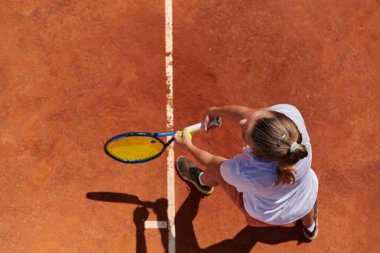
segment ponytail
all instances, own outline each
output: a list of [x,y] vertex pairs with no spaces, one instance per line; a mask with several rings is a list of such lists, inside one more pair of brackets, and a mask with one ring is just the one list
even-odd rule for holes
[[284,165],[279,165],[277,172],[278,178],[274,185],[275,186],[277,186],[283,184],[293,184],[295,181],[295,171],[294,166],[291,166],[283,164]]
[[[277,186],[283,184],[291,184],[295,183],[295,175],[296,173],[294,165],[294,164],[308,155],[307,151],[305,146],[297,143],[297,146],[293,151],[290,147],[289,150],[288,159],[286,159],[282,162],[280,162],[278,168],[277,172],[278,178],[274,185],[275,186]],[[295,146],[294,144],[293,147]]]
[[300,160],[306,157],[308,154],[306,147],[302,144],[298,144],[297,142],[297,146],[293,151],[290,147],[289,152],[287,159],[286,159],[288,164],[294,164]]

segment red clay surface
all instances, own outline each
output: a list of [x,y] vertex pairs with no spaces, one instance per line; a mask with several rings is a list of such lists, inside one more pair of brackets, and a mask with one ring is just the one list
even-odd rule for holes
[[[0,2],[0,152],[1,156],[0,171],[0,252],[93,252],[164,252],[167,247],[167,231],[155,229],[140,230],[140,220],[148,214],[148,220],[166,220],[166,154],[151,162],[139,165],[125,165],[112,160],[103,153],[103,142],[117,133],[132,131],[166,131],[166,101],[164,1],[76,1],[20,0]],[[378,215],[380,211],[379,189],[380,117],[380,1],[207,1],[174,1],[174,105],[175,129],[201,120],[208,105],[241,104],[253,107],[262,107],[280,103],[295,104],[303,113],[313,145],[313,166],[319,178],[320,234],[314,243],[304,243],[299,228],[247,228],[244,219],[220,188],[211,196],[203,199],[176,177],[176,252],[378,252],[380,235]],[[225,120],[223,127],[211,133],[194,137],[194,143],[216,154],[229,157],[240,151],[242,145],[238,127]],[[176,148],[176,156],[184,153]]]

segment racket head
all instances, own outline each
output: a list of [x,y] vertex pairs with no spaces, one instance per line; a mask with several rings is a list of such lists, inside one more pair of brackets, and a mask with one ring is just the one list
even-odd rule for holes
[[125,163],[141,163],[149,161],[154,159],[161,155],[165,151],[166,147],[170,144],[172,140],[165,144],[159,137],[158,139],[158,134],[141,132],[132,132],[119,135],[112,138],[105,143],[104,148],[105,152],[111,157],[116,160]]

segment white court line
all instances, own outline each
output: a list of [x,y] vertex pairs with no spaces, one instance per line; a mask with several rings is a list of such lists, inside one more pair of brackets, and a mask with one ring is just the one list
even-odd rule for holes
[[144,226],[145,228],[152,229],[166,229],[167,227],[167,222],[165,221],[158,221],[148,220],[150,221],[145,221]]
[[[174,125],[173,100],[173,47],[172,10],[172,0],[165,0],[165,42],[166,64],[166,78],[167,92],[166,96],[167,100],[166,108],[167,122],[167,127],[168,131],[173,131]],[[167,225],[168,231],[168,253],[175,253],[175,221],[174,223],[175,215],[175,185],[174,178],[175,180],[174,161],[174,143],[168,147],[167,168],[167,183],[168,205],[168,221]],[[168,141],[170,138],[168,136]]]

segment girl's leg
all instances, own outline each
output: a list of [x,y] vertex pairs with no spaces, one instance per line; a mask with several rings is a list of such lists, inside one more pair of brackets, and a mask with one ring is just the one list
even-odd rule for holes
[[315,207],[313,207],[310,212],[301,219],[302,220],[302,224],[306,227],[309,227],[313,225],[314,219],[314,213]]
[[[315,239],[317,237],[318,233],[318,212],[317,201],[314,205],[313,209],[304,217],[302,218],[303,228],[303,233],[306,238],[311,241]],[[315,224],[313,227],[313,223],[315,222]]]
[[222,181],[223,180],[220,172],[220,166],[218,165],[212,165],[214,166],[209,166],[205,169],[203,173],[200,177],[201,182],[205,185],[215,187],[213,186],[218,186]]

